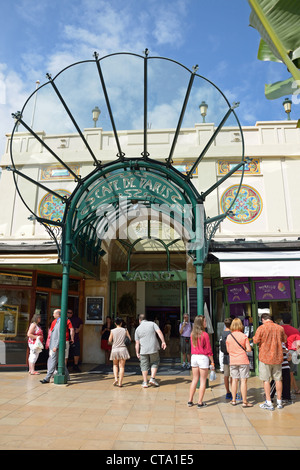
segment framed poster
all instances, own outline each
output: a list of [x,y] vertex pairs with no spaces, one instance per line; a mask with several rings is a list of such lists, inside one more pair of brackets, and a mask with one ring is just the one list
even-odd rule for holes
[[86,297],[86,305],[85,320],[85,324],[103,324],[103,313],[104,301],[104,297]]

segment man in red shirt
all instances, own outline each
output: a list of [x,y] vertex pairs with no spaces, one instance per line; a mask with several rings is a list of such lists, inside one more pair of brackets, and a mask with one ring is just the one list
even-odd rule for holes
[[[291,322],[292,318],[290,313],[283,313],[282,316],[283,324],[281,325],[283,328],[287,337],[286,347],[291,355],[298,349],[297,344],[300,340],[300,333],[298,329],[292,326],[291,327]],[[295,376],[297,373],[297,362],[292,361],[288,364],[290,365],[291,383],[291,389],[295,394],[300,394],[300,390],[296,383]]]

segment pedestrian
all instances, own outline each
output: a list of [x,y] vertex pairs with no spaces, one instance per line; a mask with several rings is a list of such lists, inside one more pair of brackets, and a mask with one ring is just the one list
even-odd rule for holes
[[[70,344],[74,344],[74,329],[71,322],[69,318],[67,318],[66,331],[66,336],[65,355],[65,360],[66,366],[67,366],[69,355],[70,348]],[[57,320],[57,317],[56,319],[53,312],[54,319],[51,324],[50,329],[50,335],[56,324]]]
[[[58,361],[59,343],[60,338],[61,314],[61,309],[56,309],[53,313],[54,319],[56,320],[53,328],[51,331],[50,341],[49,348],[49,356],[47,364],[47,372],[46,376],[43,380],[39,381],[43,384],[49,383],[51,378],[54,374],[56,370]],[[69,373],[67,368],[65,364],[65,375],[69,381]]]
[[29,374],[38,376],[39,372],[35,371],[35,365],[37,361],[39,355],[42,349],[37,347],[38,338],[43,345],[43,331],[40,326],[41,318],[41,314],[35,314],[32,318],[27,334],[28,340],[28,346],[30,351],[28,360],[29,366]]
[[73,368],[74,372],[81,372],[80,368],[79,368],[80,346],[80,337],[79,335],[83,327],[83,321],[78,316],[74,316],[72,309],[68,309],[67,314],[68,318],[71,322],[72,326],[74,330],[74,341],[70,347],[71,353],[73,357],[74,365],[73,363]]
[[260,407],[269,410],[274,410],[271,400],[270,391],[270,381],[274,378],[277,395],[277,408],[279,409],[283,408],[282,401],[282,367],[283,357],[282,342],[286,342],[287,338],[282,326],[277,324],[272,321],[272,317],[265,312],[261,317],[262,324],[257,329],[252,342],[259,345],[259,377],[263,382],[266,400]]
[[149,385],[159,386],[159,385],[155,378],[156,376],[160,361],[159,351],[160,347],[158,337],[161,341],[161,347],[164,351],[167,348],[164,336],[158,325],[154,322],[146,320],[145,314],[139,314],[139,325],[136,329],[135,334],[135,344],[136,354],[139,360],[143,379],[142,388],[148,388],[148,370],[151,369],[151,376],[149,381]]
[[107,316],[106,319],[105,324],[102,325],[101,334],[101,349],[104,351],[105,355],[105,365],[109,364],[109,358],[111,350],[111,346],[108,342],[109,337],[112,326],[112,320],[110,316]]
[[[282,326],[284,330],[287,337],[286,347],[290,353],[290,357],[293,357],[295,351],[297,351],[296,341],[300,339],[300,334],[298,329],[292,326],[291,327],[291,322],[292,318],[290,313],[284,312],[281,316],[283,321]],[[300,390],[297,385],[295,378],[295,375],[297,375],[297,361],[290,360],[290,384],[292,392],[296,394],[300,394]]]
[[242,406],[245,408],[254,406],[247,401],[247,380],[250,376],[250,363],[246,352],[251,352],[251,348],[248,337],[244,333],[244,327],[242,322],[238,317],[232,320],[229,333],[226,340],[226,347],[229,354],[230,372],[232,379],[232,399],[231,404],[235,406],[236,404],[236,398],[239,379],[241,383]]
[[199,395],[197,406],[199,409],[208,405],[203,401],[210,364],[211,362],[211,367],[214,371],[214,363],[212,350],[208,333],[205,331],[206,325],[206,321],[204,316],[197,316],[194,321],[191,336],[191,364],[193,377],[190,387],[188,406],[193,406],[193,398],[200,378]]
[[130,356],[127,348],[125,342],[126,336],[131,342],[131,339],[127,329],[122,326],[123,322],[122,318],[116,317],[115,324],[116,328],[112,329],[109,337],[108,342],[112,344],[110,358],[113,362],[113,367],[114,379],[113,385],[122,387],[123,377],[124,379],[125,366],[126,360],[130,358]]
[[[285,403],[292,403],[290,382],[291,384],[290,375],[290,371],[289,358],[291,355],[286,347],[285,343],[282,343],[283,352],[282,373],[282,402]],[[270,395],[272,400],[273,399],[275,395],[276,389],[275,382],[273,379],[271,382],[271,390]]]
[[224,379],[224,383],[226,391],[226,399],[232,399],[232,394],[230,390],[230,382],[232,382],[231,378],[230,377],[230,373],[229,356],[226,345],[226,340],[228,336],[230,333],[230,326],[232,322],[232,318],[229,317],[224,320],[224,324],[225,328],[222,333],[220,344],[220,348],[223,354],[223,365]]
[[182,356],[182,366],[183,370],[185,368],[190,369],[191,353],[191,345],[190,338],[192,330],[192,326],[189,320],[189,316],[186,312],[183,315],[183,321],[179,326],[180,340],[180,344]]

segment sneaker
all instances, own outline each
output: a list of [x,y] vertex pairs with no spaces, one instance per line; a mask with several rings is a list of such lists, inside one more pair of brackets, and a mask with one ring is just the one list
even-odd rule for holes
[[185,369],[186,368],[186,364],[184,362],[182,365],[182,369]]
[[194,405],[193,402],[188,402],[188,407],[192,407]]
[[283,404],[281,403],[277,403],[277,409],[282,409],[283,408]]
[[200,405],[198,402],[197,407],[199,409],[206,407],[208,405],[204,402],[201,404]]
[[142,385],[143,388],[148,388],[148,386],[147,382],[143,382]]
[[266,409],[272,411],[274,410],[274,406],[272,405],[268,405],[267,402],[262,403],[264,404],[258,405],[261,407],[259,408]]
[[226,393],[226,399],[232,399],[232,395],[230,391],[229,393]]
[[192,368],[191,367],[190,362],[189,364],[188,362],[186,367],[188,370]]
[[157,387],[159,387],[159,385],[157,381],[153,378],[150,378],[149,383],[149,385],[153,385]]

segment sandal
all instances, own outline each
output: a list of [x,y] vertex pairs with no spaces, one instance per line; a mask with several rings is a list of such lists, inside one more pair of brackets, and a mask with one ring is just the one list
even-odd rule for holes
[[231,401],[230,403],[232,406],[236,406],[236,402],[235,401]]
[[253,404],[252,404],[248,402],[244,403],[243,401],[242,407],[245,408],[249,407],[253,407]]
[[118,382],[118,380],[116,380],[113,382],[113,386],[117,386]]

